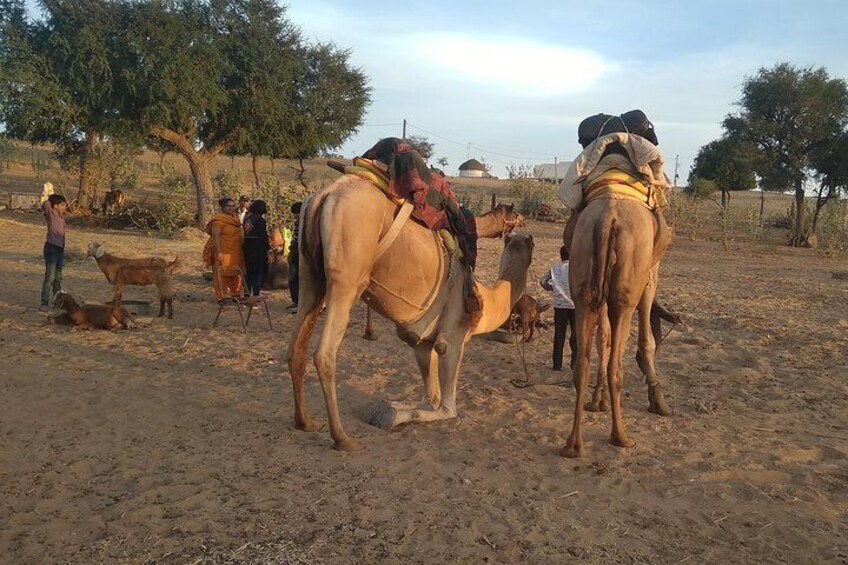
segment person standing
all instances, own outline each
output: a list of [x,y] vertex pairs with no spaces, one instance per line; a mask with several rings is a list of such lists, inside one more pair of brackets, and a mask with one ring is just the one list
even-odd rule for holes
[[298,304],[299,280],[299,275],[298,271],[299,265],[299,225],[302,202],[297,202],[291,205],[290,211],[295,218],[291,242],[289,248],[288,258],[289,270],[288,274],[289,278],[289,288],[292,301],[292,307],[296,309]]
[[259,296],[266,274],[268,263],[268,253],[270,248],[266,221],[263,216],[268,212],[267,204],[262,200],[256,200],[251,203],[243,222],[244,238],[244,252],[246,271],[247,292],[255,296]]
[[68,206],[67,201],[64,196],[51,193],[42,205],[42,211],[47,227],[47,233],[43,251],[45,266],[45,274],[42,286],[39,311],[48,311],[51,297],[62,289],[62,272],[64,260],[66,224],[64,216],[67,212]]
[[238,214],[239,222],[243,225],[246,215],[247,217],[249,207],[251,202],[250,198],[245,195],[239,196],[238,205]]
[[562,372],[563,353],[566,334],[570,326],[569,345],[571,350],[570,365],[573,371],[576,360],[575,306],[570,295],[569,278],[569,255],[567,247],[561,246],[560,251],[561,262],[553,266],[540,280],[540,285],[546,290],[552,293],[554,312],[554,332],[552,362],[553,370]]

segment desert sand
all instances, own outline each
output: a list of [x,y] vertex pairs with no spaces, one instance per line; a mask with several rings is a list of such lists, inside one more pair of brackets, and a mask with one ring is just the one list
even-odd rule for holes
[[[718,243],[677,238],[662,265],[659,296],[666,305],[685,314],[694,330],[672,332],[659,351],[658,368],[674,417],[663,418],[647,413],[646,390],[629,345],[623,409],[634,449],[609,446],[609,414],[586,415],[587,454],[578,461],[557,456],[570,428],[574,397],[569,374],[550,371],[550,329],[525,347],[533,387],[519,389],[509,380],[524,377],[516,347],[475,338],[468,348],[459,388],[459,416],[455,421],[402,427],[391,433],[364,424],[360,414],[375,399],[418,399],[423,392],[412,355],[385,320],[378,320],[379,342],[363,341],[364,308],[358,304],[339,356],[339,400],[345,425],[366,447],[352,455],[333,451],[326,428],[314,434],[296,431],[285,355],[292,321],[287,290],[272,293],[273,332],[260,317],[242,335],[233,311],[226,311],[218,328],[210,328],[217,308],[200,270],[201,238],[157,239],[136,231],[106,231],[69,225],[65,288],[84,301],[108,301],[112,291],[93,261],[83,259],[86,244],[97,239],[116,255],[181,254],[187,264],[176,276],[175,316],[129,332],[83,331],[48,324],[37,308],[43,268],[41,253],[44,231],[39,215],[3,212],[0,223],[0,355],[0,562],[7,563],[590,563],[848,563],[848,285],[831,274],[848,270],[847,261],[819,257],[815,252],[772,245],[734,245],[726,252]],[[557,255],[561,225],[529,222],[537,243],[529,292],[545,296],[534,284]],[[481,239],[480,278],[491,282],[497,266],[500,242]],[[311,365],[306,396],[313,416],[327,422],[320,388]],[[127,288],[125,298],[154,300],[153,288]]]

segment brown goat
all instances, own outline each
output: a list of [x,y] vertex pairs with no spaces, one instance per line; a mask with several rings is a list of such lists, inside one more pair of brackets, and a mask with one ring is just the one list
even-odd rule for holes
[[102,208],[104,214],[111,215],[120,210],[124,205],[126,201],[126,195],[120,190],[111,190],[106,192]]
[[100,269],[114,288],[114,297],[113,301],[116,306],[121,305],[123,285],[136,285],[140,286],[155,285],[158,291],[160,303],[159,317],[163,316],[166,303],[168,307],[168,318],[173,319],[173,299],[175,295],[172,282],[172,273],[181,264],[178,256],[171,262],[156,257],[135,259],[119,258],[105,252],[102,245],[91,241],[88,246],[87,257],[94,257]]
[[[54,298],[54,304],[57,308],[64,309],[68,320],[77,326],[84,329],[132,329],[135,325],[133,316],[120,306],[108,305],[86,305],[80,306],[68,292],[58,291]],[[53,323],[64,321],[64,316],[53,319]]]
[[513,308],[510,317],[511,330],[521,328],[522,342],[527,342],[531,341],[534,335],[535,328],[540,321],[540,314],[550,308],[550,305],[539,306],[536,299],[528,295],[524,294],[518,300]]

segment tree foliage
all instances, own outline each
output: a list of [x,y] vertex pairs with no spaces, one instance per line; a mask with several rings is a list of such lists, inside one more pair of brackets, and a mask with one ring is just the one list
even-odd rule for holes
[[814,168],[818,155],[832,145],[834,140],[843,132],[848,121],[848,89],[844,80],[831,78],[824,68],[797,68],[788,63],[780,63],[771,68],[762,68],[755,76],[747,78],[743,84],[740,114],[725,119],[724,126],[729,136],[751,143],[756,153],[754,164],[756,172],[772,186],[784,182],[795,189],[797,213],[791,245],[808,245],[808,234],[805,223],[804,182]]
[[11,14],[2,19],[3,28],[0,38],[0,117],[9,135],[35,143],[53,142],[64,155],[79,159],[80,187],[77,199],[81,207],[90,208],[94,203],[94,189],[88,164],[93,157],[96,146],[104,136],[119,135],[127,129],[119,110],[120,103],[129,91],[121,69],[126,65],[126,52],[123,29],[128,13],[127,5],[99,0],[42,0],[43,18],[29,21],[17,2],[6,2]]
[[722,207],[729,205],[729,192],[751,190],[756,188],[756,180],[750,146],[741,141],[728,137],[723,137],[700,148],[689,175],[689,182],[690,188],[694,183],[694,179],[707,179],[714,182],[714,188],[722,192]]
[[[434,150],[434,145],[427,137],[420,135],[411,135],[406,138],[406,142],[416,150],[426,162],[432,157]],[[446,161],[448,160],[442,158]]]

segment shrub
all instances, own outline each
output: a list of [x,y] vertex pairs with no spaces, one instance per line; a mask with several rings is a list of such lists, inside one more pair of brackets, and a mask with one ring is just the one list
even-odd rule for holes
[[692,180],[691,184],[684,189],[689,196],[696,199],[708,199],[719,189],[714,181],[697,177]]
[[469,193],[459,193],[457,196],[459,203],[474,214],[475,216],[480,215],[486,210],[486,201],[485,196],[479,195],[474,199]]
[[510,193],[514,201],[518,207],[519,212],[529,218],[535,219],[555,201],[556,195],[554,185],[525,178],[520,178],[511,180],[510,187]]
[[265,217],[268,224],[269,230],[287,228],[292,229],[295,220],[290,211],[291,205],[304,199],[309,192],[305,187],[298,183],[283,184],[276,176],[268,176],[254,191],[254,199],[264,200],[268,206],[268,212]]
[[837,256],[848,250],[848,202],[841,202],[831,201],[821,209],[818,225],[818,235],[819,251],[828,256]]
[[193,184],[188,178],[177,175],[171,175],[162,179],[161,184],[162,190],[157,207],[154,213],[155,221],[155,226],[148,226],[165,233],[174,233],[191,224],[192,218],[188,211],[192,195]]
[[226,198],[237,200],[242,193],[244,189],[240,170],[236,169],[223,169],[217,173],[213,179],[213,183],[217,190],[218,198]]

